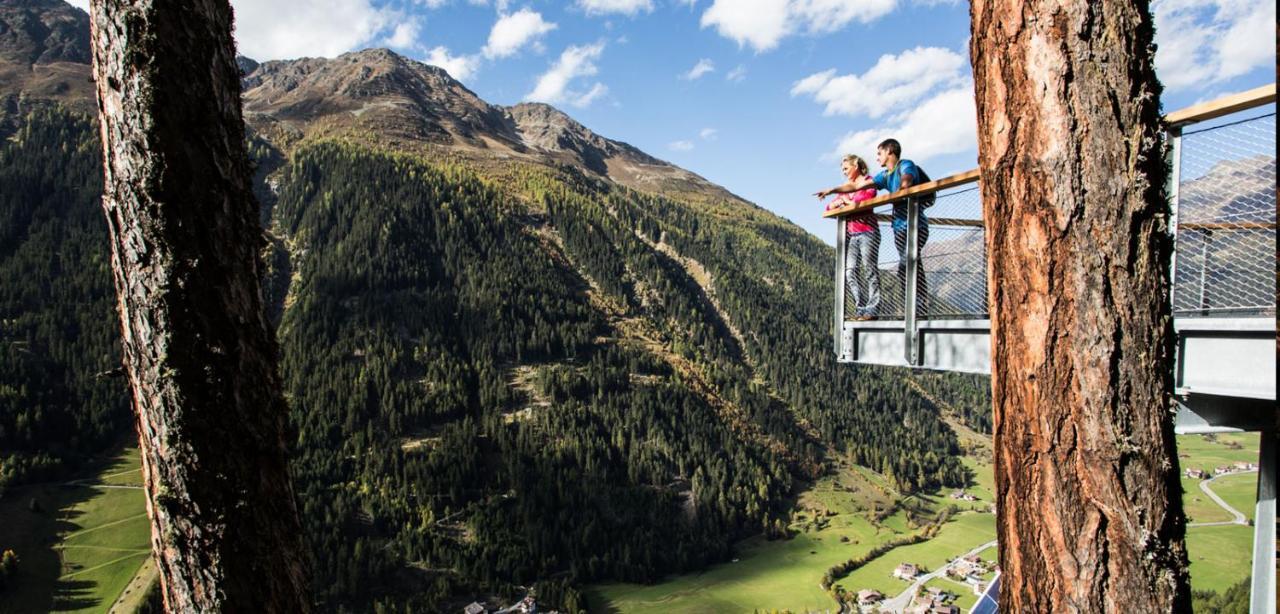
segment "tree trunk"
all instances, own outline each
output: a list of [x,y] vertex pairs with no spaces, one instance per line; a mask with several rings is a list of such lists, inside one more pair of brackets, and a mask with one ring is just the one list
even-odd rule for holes
[[1162,612],[1190,610],[1182,509],[1171,412],[1173,337],[1170,300],[1167,169],[1154,66],[1153,28],[1147,2],[973,0],[971,54],[976,90],[992,328],[992,380],[1002,612]]
[[91,10],[93,55],[106,179],[103,203],[112,242],[112,262],[123,333],[123,354],[136,408],[153,545],[167,609],[172,612],[303,612],[309,610],[301,532],[287,468],[284,437],[287,408],[281,393],[276,342],[264,316],[260,287],[262,234],[252,193],[241,111],[239,75],[231,33],[232,11],[225,0],[94,0]]

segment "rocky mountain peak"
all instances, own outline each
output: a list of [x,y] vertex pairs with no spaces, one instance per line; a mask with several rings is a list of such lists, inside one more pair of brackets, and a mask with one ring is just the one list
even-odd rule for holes
[[[430,143],[478,160],[518,159],[536,163],[568,164],[628,186],[645,190],[703,194],[719,199],[740,199],[700,177],[649,155],[628,144],[600,136],[555,107],[541,103],[522,103],[507,107],[489,104],[442,69],[408,58],[383,47],[345,53],[335,58],[306,58],[260,62],[241,56],[236,59],[241,72],[245,120],[254,128],[273,135],[277,129],[304,139],[309,135],[357,134],[396,144]],[[0,110],[17,111],[24,101],[52,100],[92,113],[96,107],[90,72],[89,18],[86,13],[59,0],[0,0]]]
[[88,14],[60,0],[0,0],[0,136],[11,126],[5,118],[19,114],[25,109],[53,101],[84,112],[92,112],[96,107],[90,75],[91,52]]
[[0,57],[7,62],[26,65],[66,62],[87,63],[91,61],[89,42],[89,19],[87,13],[60,0],[0,0]]

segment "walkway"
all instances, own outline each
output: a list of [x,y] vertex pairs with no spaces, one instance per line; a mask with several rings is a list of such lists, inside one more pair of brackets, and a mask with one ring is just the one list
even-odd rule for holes
[[949,561],[938,569],[925,575],[917,577],[914,583],[901,593],[892,599],[883,601],[879,606],[882,611],[893,612],[903,612],[910,604],[913,597],[926,582],[945,575],[946,570],[957,560],[962,559],[966,556],[973,555],[997,545],[994,540],[978,546],[966,553]]

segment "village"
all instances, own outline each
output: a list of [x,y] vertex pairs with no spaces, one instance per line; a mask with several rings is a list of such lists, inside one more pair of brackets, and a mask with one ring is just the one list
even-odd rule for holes
[[[1241,461],[1236,462],[1228,465],[1222,465],[1213,469],[1212,474],[1215,477],[1228,474],[1258,471],[1258,465],[1254,463]],[[1211,476],[1206,469],[1188,468],[1185,471],[1186,477],[1193,479],[1207,479]]]
[[[496,609],[492,609],[486,605],[478,602],[473,602],[467,605],[463,610],[464,614],[535,614],[539,611],[534,596],[530,594],[526,596],[515,604],[508,607]],[[547,614],[558,614],[558,610],[549,610]]]
[[[960,614],[961,608],[955,603],[961,591],[967,591],[980,596],[988,587],[990,582],[989,575],[996,571],[997,567],[993,562],[984,561],[976,550],[951,561],[940,570],[930,573],[917,564],[906,562],[899,564],[892,573],[893,577],[912,584],[906,589],[915,593],[891,598],[874,589],[858,590],[854,611],[864,614],[887,612],[902,612],[906,614]],[[935,577],[943,577],[955,584],[955,592],[934,586],[927,586],[923,584]]]

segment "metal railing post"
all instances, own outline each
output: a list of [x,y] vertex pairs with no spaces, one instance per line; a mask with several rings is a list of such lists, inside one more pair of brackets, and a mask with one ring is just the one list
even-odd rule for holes
[[1202,230],[1202,251],[1201,256],[1198,301],[1199,308],[1203,314],[1207,314],[1209,306],[1207,295],[1207,273],[1209,262],[1210,252],[1209,248],[1212,238],[1213,230]]
[[1177,304],[1176,296],[1177,250],[1179,214],[1179,194],[1181,179],[1181,154],[1182,132],[1181,127],[1171,127],[1168,132],[1170,143],[1168,153],[1170,168],[1166,188],[1170,209],[1170,215],[1168,225],[1168,232],[1173,242],[1170,264],[1170,292],[1172,306]]
[[845,221],[843,217],[837,217],[836,257],[835,278],[834,328],[833,333],[835,354],[838,360],[842,358],[847,349],[843,347],[845,284],[844,280],[845,274],[847,242],[845,235]]
[[917,340],[917,302],[916,297],[918,290],[917,278],[919,267],[919,243],[918,239],[919,223],[919,208],[916,198],[907,198],[907,229],[905,278],[903,282],[904,294],[904,329],[905,357],[908,365],[919,365],[919,354]]
[[1261,432],[1257,494],[1254,522],[1255,526],[1250,603],[1250,614],[1262,614],[1275,612],[1276,598],[1276,488],[1277,451],[1276,444],[1277,431],[1272,427]]

